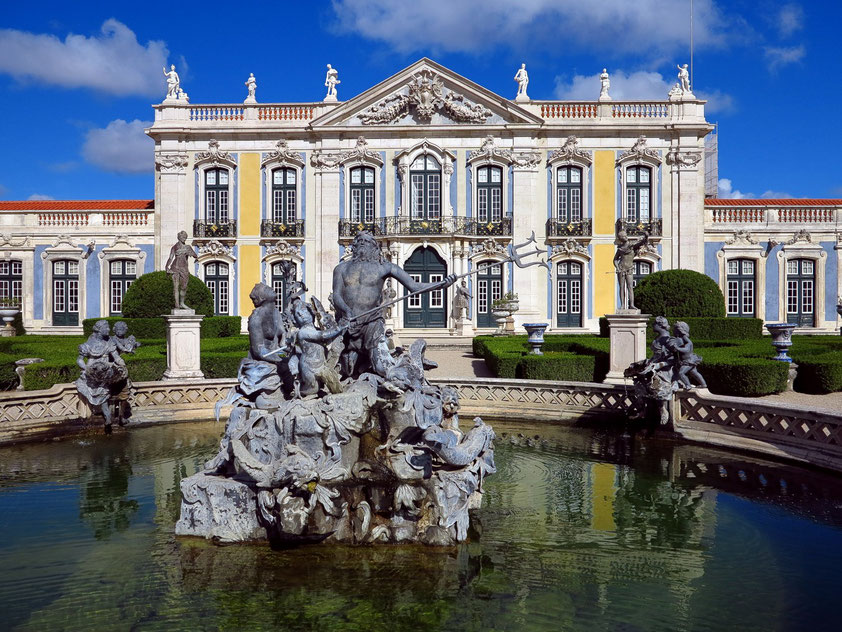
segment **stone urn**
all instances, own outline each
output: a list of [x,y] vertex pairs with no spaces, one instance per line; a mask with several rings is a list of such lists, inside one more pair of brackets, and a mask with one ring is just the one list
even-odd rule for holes
[[12,323],[13,323],[14,319],[20,311],[20,308],[16,306],[6,305],[0,305],[0,316],[5,323],[5,327],[0,330],[0,335],[8,337],[14,336],[16,335],[16,331]]
[[501,305],[492,307],[491,311],[497,323],[498,327],[497,331],[493,333],[496,335],[502,335],[504,332],[505,325],[510,312]]
[[780,361],[791,363],[792,359],[787,354],[789,349],[792,345],[792,332],[797,326],[796,324],[786,323],[770,323],[765,325],[772,337],[772,344],[778,353],[774,359]]
[[528,334],[528,342],[531,348],[531,354],[542,355],[542,347],[544,343],[544,333],[549,324],[545,323],[526,323],[522,325],[526,330]]

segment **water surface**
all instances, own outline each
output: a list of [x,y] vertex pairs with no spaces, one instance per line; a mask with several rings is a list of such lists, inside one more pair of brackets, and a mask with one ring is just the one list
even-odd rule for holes
[[161,426],[0,450],[0,628],[26,630],[624,630],[837,630],[842,539],[842,478],[715,450],[625,439],[605,431],[496,422],[498,473],[490,478],[471,542],[457,548],[437,549],[413,545],[368,547],[311,546],[276,552],[263,545],[218,546],[172,535],[180,504],[178,481],[196,471],[215,450],[223,424],[199,423]]

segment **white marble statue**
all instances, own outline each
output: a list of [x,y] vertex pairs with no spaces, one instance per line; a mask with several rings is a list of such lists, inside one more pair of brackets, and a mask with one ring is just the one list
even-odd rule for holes
[[683,93],[691,93],[690,78],[688,68],[688,64],[684,63],[686,64],[681,65],[677,65],[678,71],[678,78],[681,89]]
[[257,83],[253,73],[251,73],[244,85],[246,86],[248,91],[248,95],[244,102],[245,103],[256,103],[256,93]]
[[600,75],[600,85],[601,83],[600,91],[599,100],[604,101],[611,100],[609,93],[610,84],[610,80],[609,75],[606,68],[602,68],[604,69]]
[[518,91],[516,97],[516,101],[528,101],[527,88],[529,81],[529,79],[525,63],[523,63],[513,79],[518,83]]
[[171,65],[169,73],[164,66],[163,69],[163,73],[166,78],[167,84],[167,93],[165,99],[168,100],[178,100],[180,91],[180,78],[173,65]]
[[329,64],[327,64],[327,71],[325,81],[325,85],[328,89],[327,94],[324,101],[337,101],[337,91],[336,86],[342,82],[338,78],[338,71]]

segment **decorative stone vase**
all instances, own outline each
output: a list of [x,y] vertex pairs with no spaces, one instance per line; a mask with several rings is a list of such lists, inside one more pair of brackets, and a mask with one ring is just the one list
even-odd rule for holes
[[16,330],[12,324],[16,315],[20,312],[20,308],[16,307],[4,306],[0,308],[0,315],[5,323],[5,327],[0,331],[0,335],[10,337],[16,335]]
[[765,325],[772,336],[772,343],[778,354],[773,359],[784,362],[791,363],[792,359],[787,355],[789,347],[792,345],[792,332],[797,326],[796,324],[784,323],[770,323]]
[[504,329],[506,321],[509,315],[509,311],[502,306],[492,307],[492,313],[498,325],[498,328],[494,335],[501,335],[504,333]]
[[544,333],[549,324],[545,323],[525,323],[523,326],[526,330],[528,334],[528,342],[531,347],[531,354],[542,355],[542,347],[544,343]]

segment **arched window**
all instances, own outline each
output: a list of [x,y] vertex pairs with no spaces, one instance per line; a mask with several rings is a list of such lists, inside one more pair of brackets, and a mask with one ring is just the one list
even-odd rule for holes
[[631,166],[626,169],[626,220],[633,223],[648,223],[651,219],[650,209],[651,193],[651,168],[644,166]]
[[355,167],[350,170],[350,220],[355,223],[372,224],[375,218],[375,173],[372,167]]
[[562,166],[557,169],[557,218],[559,222],[580,222],[582,218],[582,169],[574,166]]
[[18,260],[12,260],[8,261],[0,261],[0,299],[8,301],[20,303],[22,300],[22,262]]
[[645,277],[652,273],[652,265],[650,262],[642,260],[634,260],[633,279],[633,286],[635,286]]
[[[286,299],[288,283],[297,278],[297,266],[291,262],[280,262],[272,265],[271,272],[271,284],[276,295],[275,304],[277,309],[282,311],[286,309],[288,305]],[[285,270],[288,266],[289,273]]]
[[502,296],[503,280],[502,265],[493,261],[483,261],[478,263],[477,286],[477,327],[492,327],[496,325],[495,319],[491,311],[493,302]]
[[428,219],[433,220],[441,219],[441,168],[439,162],[431,155],[421,155],[415,159],[410,168],[410,176],[411,188],[410,192],[411,214],[411,219],[416,220]]
[[498,223],[502,221],[502,168],[495,166],[482,166],[477,169],[477,222],[484,224],[489,222]]
[[557,266],[557,323],[559,327],[582,327],[582,264],[575,261],[560,261]]
[[205,181],[205,221],[209,224],[227,224],[229,220],[229,174],[227,169],[221,168],[206,169],[204,173]]
[[291,168],[280,168],[274,170],[272,184],[273,214],[272,218],[274,223],[279,224],[294,224],[297,218],[297,208],[296,187],[297,177],[296,170]]
[[811,259],[789,259],[787,263],[787,293],[786,297],[787,311],[787,322],[796,324],[800,326],[811,327],[815,326],[815,262]]
[[221,262],[210,262],[205,265],[205,283],[212,293],[214,302],[214,311],[215,315],[229,315],[229,267],[227,263]]
[[111,316],[118,316],[122,314],[122,302],[126,291],[136,278],[137,272],[137,263],[133,260],[111,260],[109,271],[110,275],[109,284],[110,293],[109,300],[109,311]]
[[727,262],[727,315],[737,317],[755,317],[755,261],[751,259],[732,259]]
[[79,322],[79,262],[75,260],[61,259],[52,262],[53,300],[53,326],[77,326]]

